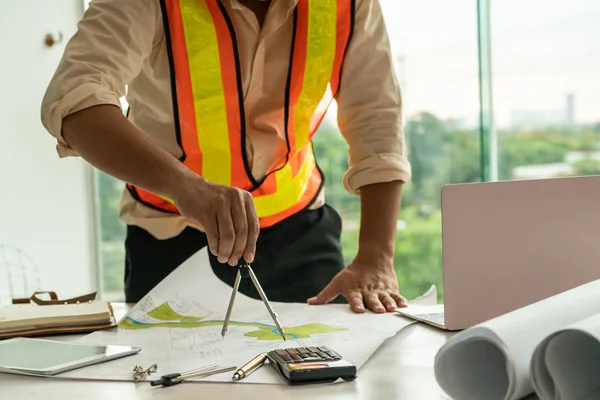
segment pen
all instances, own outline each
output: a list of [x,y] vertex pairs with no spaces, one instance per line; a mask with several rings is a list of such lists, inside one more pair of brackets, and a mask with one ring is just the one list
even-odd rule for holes
[[252,373],[253,371],[257,369],[264,364],[267,358],[267,352],[258,355],[237,370],[234,374],[232,378],[235,382],[246,377]]
[[150,382],[151,386],[173,386],[182,382],[189,379],[202,378],[217,374],[218,374],[235,370],[237,368],[234,366],[220,367],[215,364],[200,368],[190,371],[182,373],[176,373],[165,375],[163,375],[160,379],[154,380]]

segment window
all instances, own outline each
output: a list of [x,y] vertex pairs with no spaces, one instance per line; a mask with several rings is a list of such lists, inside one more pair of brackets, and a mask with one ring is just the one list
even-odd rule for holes
[[123,187],[123,183],[101,171],[95,170],[96,186],[100,231],[99,253],[101,278],[100,285],[100,291],[103,298],[112,301],[123,301],[125,255],[124,243],[125,239],[125,227],[118,216],[119,203]]
[[[119,205],[124,187],[124,183],[109,175],[99,170],[94,170],[96,185],[97,208],[100,234],[99,249],[100,273],[100,293],[103,298],[110,301],[124,301],[124,286],[125,252],[124,243],[126,235],[126,227],[119,218]],[[124,113],[129,108],[125,98],[121,98],[121,106]]]
[[600,31],[598,23],[600,4],[595,0],[576,0],[568,3],[568,7],[559,0],[533,0],[527,1],[504,0],[492,2],[491,11],[494,95],[493,99],[498,139],[498,166],[500,179],[516,179],[547,178],[578,175],[600,174],[600,52]]
[[[600,6],[596,0],[572,0],[567,8],[557,0],[482,0],[399,2],[395,0],[379,0],[384,12],[399,81],[403,94],[406,139],[413,171],[413,182],[405,187],[396,243],[395,266],[402,292],[408,299],[417,296],[434,283],[443,299],[442,274],[440,190],[444,184],[501,179],[522,179],[577,175],[600,174],[600,52],[600,34],[597,22]],[[320,167],[326,175],[326,199],[341,213],[344,223],[343,244],[345,260],[351,261],[357,251],[359,214],[359,199],[346,193],[340,184],[347,165],[347,147],[336,126],[335,109],[331,109],[314,140]],[[118,207],[123,184],[102,173],[97,173],[97,192],[101,227],[102,291],[104,297],[123,300],[124,245],[125,228],[118,218]]]
[[[396,252],[394,262],[402,294],[410,299],[420,295],[434,282],[438,288],[438,292],[442,295],[440,188],[447,183],[476,181],[481,180],[478,111],[479,113],[477,25],[477,9],[473,1],[449,2],[442,0],[430,0],[418,2],[399,2],[395,0],[381,0],[398,78],[403,94],[406,139],[413,172],[413,182],[404,189],[401,214],[397,224]],[[357,252],[359,223],[360,219],[358,198],[347,194],[339,184],[347,164],[347,148],[335,125],[335,117],[332,113],[315,138],[315,147],[320,166],[326,174],[326,197],[329,203],[341,213],[344,222],[343,239],[344,256],[349,263]]]

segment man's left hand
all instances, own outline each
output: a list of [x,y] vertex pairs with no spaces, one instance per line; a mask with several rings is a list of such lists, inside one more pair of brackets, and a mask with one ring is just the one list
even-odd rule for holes
[[328,303],[340,295],[345,297],[353,311],[359,313],[365,312],[365,308],[377,313],[392,312],[398,308],[407,306],[407,300],[398,293],[398,284],[396,275],[394,271],[392,262],[370,261],[361,260],[357,258],[343,270],[339,272],[325,288],[316,296],[308,299],[308,304],[319,305]]

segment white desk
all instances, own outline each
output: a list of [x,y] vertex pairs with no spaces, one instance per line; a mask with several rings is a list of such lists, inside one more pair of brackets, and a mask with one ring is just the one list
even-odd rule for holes
[[[290,387],[282,385],[234,384],[206,383],[185,383],[169,388],[161,388],[151,387],[148,383],[79,381],[45,378],[36,378],[5,374],[0,374],[0,398],[10,400],[42,399],[47,400],[90,400],[97,399],[106,400],[167,399],[171,400],[188,399],[279,399],[283,396],[290,399],[331,399],[348,400],[352,399],[377,400],[421,400],[450,399],[439,387],[434,377],[433,362],[435,354],[451,334],[440,331],[422,324],[415,324],[406,328],[381,346],[378,350],[359,371],[357,380],[353,382],[326,385]],[[114,304],[115,314],[120,317],[126,310],[125,306]],[[72,340],[75,336],[62,337]]]

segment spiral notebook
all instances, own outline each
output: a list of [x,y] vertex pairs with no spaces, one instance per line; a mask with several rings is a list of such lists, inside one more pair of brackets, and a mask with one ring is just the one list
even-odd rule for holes
[[[88,332],[116,327],[116,322],[110,302],[95,300],[96,293],[89,294],[66,300],[59,300],[54,292],[37,292],[28,299],[14,299],[12,305],[0,307],[0,339],[58,334],[77,333]],[[40,294],[46,294],[50,295],[50,300],[42,300]]]

